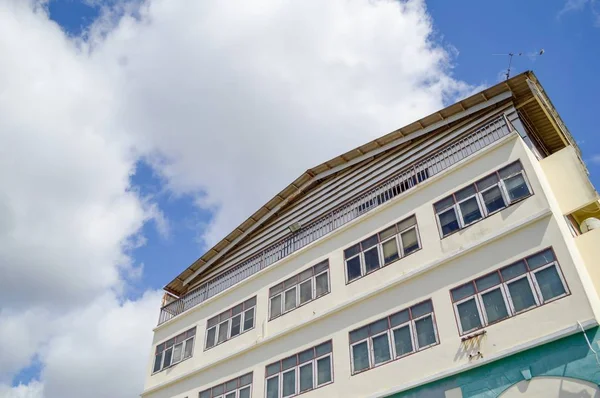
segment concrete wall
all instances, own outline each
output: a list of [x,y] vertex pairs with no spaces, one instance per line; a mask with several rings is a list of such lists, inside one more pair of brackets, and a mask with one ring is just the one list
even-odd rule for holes
[[[153,346],[193,326],[197,326],[197,340],[193,357],[163,372],[150,376],[153,356],[148,361],[145,397],[183,398],[197,396],[198,391],[252,370],[254,374],[253,397],[264,397],[264,370],[266,364],[333,338],[334,384],[306,393],[310,396],[366,396],[391,388],[390,383],[410,383],[431,375],[469,364],[469,352],[473,348],[489,356],[528,342],[594,317],[570,249],[564,235],[564,227],[552,212],[537,175],[541,172],[521,140],[514,136],[503,140],[457,166],[443,173],[252,277],[220,295],[156,328]],[[553,246],[572,295],[488,327],[477,347],[466,348],[461,342],[450,300],[449,289],[548,246]],[[418,353],[351,377],[348,338],[349,331],[427,298],[433,299],[440,344]],[[444,239],[440,239],[432,204],[449,193],[517,159],[521,160],[534,192],[533,196]],[[416,214],[422,246],[421,250],[350,284],[345,283],[343,249],[412,214]],[[329,258],[331,293],[274,320],[267,321],[269,287],[322,260]],[[257,294],[256,328],[212,349],[203,352],[207,318]]]
[[597,294],[600,292],[600,229],[596,229],[576,237],[575,240],[580,254],[586,267]]

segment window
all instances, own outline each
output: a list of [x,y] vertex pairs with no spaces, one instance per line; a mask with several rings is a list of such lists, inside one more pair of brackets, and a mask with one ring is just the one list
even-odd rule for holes
[[193,347],[196,331],[195,327],[176,336],[161,344],[157,345],[155,355],[152,374],[158,372],[183,360],[190,358],[193,354]]
[[551,247],[539,253],[533,255],[451,290],[451,294],[460,332],[464,334],[515,315],[523,311],[539,306],[568,294],[567,287]]
[[347,282],[350,282],[393,262],[421,248],[418,232],[416,216],[412,216],[383,230],[376,234],[344,250],[344,255],[346,267],[346,274]]
[[294,396],[304,392],[309,391],[333,382],[332,361],[332,342],[328,341],[319,345],[266,366],[266,398],[281,398]]
[[411,353],[423,350],[438,343],[438,339],[432,303],[430,299],[358,329],[354,330],[349,333],[352,373],[355,374],[405,356]]
[[435,203],[434,208],[438,219],[440,234],[444,237],[492,214],[501,210],[519,200],[531,195],[532,191],[527,181],[521,163],[517,161]]
[[255,315],[256,297],[253,297],[240,304],[239,304],[220,314],[211,318],[207,322],[207,327],[205,349],[211,348],[243,333],[253,328]]
[[330,292],[329,281],[329,266],[328,259],[318,264],[271,288],[269,301],[270,317],[269,319],[273,319],[302,305],[318,298]]
[[249,373],[226,382],[203,391],[199,393],[199,398],[250,398],[251,396],[253,373]]

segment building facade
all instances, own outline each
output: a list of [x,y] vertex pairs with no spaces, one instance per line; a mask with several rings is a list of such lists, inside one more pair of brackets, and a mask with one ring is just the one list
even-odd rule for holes
[[577,146],[534,74],[528,71],[305,172],[165,287],[165,296],[153,343],[143,398],[277,398],[305,394],[310,397],[437,397],[600,396],[599,322],[600,310],[600,228],[595,229],[600,213],[600,205]]

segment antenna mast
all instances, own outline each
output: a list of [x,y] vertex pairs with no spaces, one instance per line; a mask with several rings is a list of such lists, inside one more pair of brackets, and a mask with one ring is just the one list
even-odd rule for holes
[[[504,74],[506,77],[506,81],[510,78],[512,63],[513,56],[517,55],[518,56],[522,56],[523,52],[515,53],[509,52],[511,53],[503,54],[491,54],[494,55],[508,56],[509,58],[508,68]],[[533,52],[529,54],[527,54],[530,58],[534,58],[543,54],[546,50],[542,49],[538,52]]]

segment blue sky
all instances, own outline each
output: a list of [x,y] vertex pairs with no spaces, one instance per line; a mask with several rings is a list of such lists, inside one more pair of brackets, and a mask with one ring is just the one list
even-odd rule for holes
[[[589,167],[592,180],[597,187],[600,182],[600,160],[593,161],[594,156],[600,153],[596,118],[599,106],[600,79],[596,77],[600,67],[600,27],[596,26],[589,4],[583,4],[582,8],[561,13],[567,3],[556,0],[507,1],[502,3],[473,0],[462,0],[459,5],[443,0],[431,0],[426,3],[433,19],[437,40],[457,50],[458,54],[454,60],[454,76],[473,85],[496,83],[508,64],[508,57],[491,55],[495,53],[524,52],[523,56],[513,58],[512,75],[531,68],[541,81],[565,122],[579,143]],[[144,272],[138,293],[145,287],[160,288],[202,254],[204,248],[199,243],[202,225],[210,221],[211,213],[198,211],[191,196],[177,197],[164,192],[161,187],[161,181],[146,164],[141,163],[132,181],[141,191],[155,193],[159,204],[171,223],[171,235],[165,240],[150,223],[143,228],[148,243],[135,251],[135,258],[144,264]],[[55,0],[50,2],[50,16],[71,34],[78,34],[97,16],[99,9],[75,0]],[[525,55],[543,48],[545,53],[533,60]]]
[[[14,330],[40,331],[47,302],[66,307],[63,314],[70,323],[93,312],[112,314],[106,321],[131,316],[125,304],[136,306],[140,318],[138,328],[129,332],[135,344],[107,347],[97,330],[63,330],[58,327],[54,337],[31,335],[30,353],[0,351],[0,396],[3,392],[3,370],[13,386],[42,380],[47,397],[68,397],[58,367],[78,358],[54,355],[61,342],[96,336],[99,340],[83,340],[85,348],[117,353],[131,373],[116,372],[112,360],[88,373],[97,379],[81,381],[83,395],[108,379],[114,380],[114,397],[137,395],[143,380],[143,363],[157,317],[159,294],[148,298],[204,253],[208,242],[215,242],[306,169],[434,111],[477,86],[494,85],[508,65],[508,58],[492,53],[530,53],[545,49],[543,56],[534,58],[514,57],[512,75],[532,68],[581,147],[595,185],[600,186],[600,141],[596,130],[600,85],[600,7],[597,0],[426,1],[427,12],[418,6],[377,12],[369,0],[340,17],[316,1],[291,2],[271,19],[242,5],[227,9],[226,2],[186,2],[152,0],[149,23],[123,22],[124,26],[102,25],[114,34],[87,59],[66,38],[78,38],[102,15],[103,4],[119,4],[121,0],[48,0],[48,16],[61,30],[29,8],[7,7],[0,1],[0,26],[21,20],[24,29],[0,42],[0,49],[16,60],[11,79],[0,83],[18,82],[11,97],[20,109],[0,109],[10,122],[7,128],[0,119],[0,134],[30,121],[18,118],[34,109],[44,123],[22,133],[24,145],[5,154],[17,154],[8,171],[36,150],[29,143],[41,143],[37,162],[21,163],[25,175],[33,176],[25,190],[21,181],[6,183],[4,196],[24,192],[13,200],[34,214],[59,214],[43,223],[30,225],[21,220],[32,232],[45,227],[58,238],[15,248],[15,255],[5,260],[0,251],[0,265],[23,257],[23,268],[40,261],[31,253],[54,253],[64,235],[67,249],[78,253],[47,266],[76,273],[83,261],[88,268],[80,276],[89,286],[83,294],[71,285],[70,307],[54,300],[55,290],[29,304],[35,316]],[[260,23],[238,24],[241,33],[209,29],[226,23],[231,13],[235,22],[259,19]],[[341,68],[323,61],[332,53],[349,62]],[[45,186],[34,176],[46,174],[58,176]],[[341,25],[352,30],[328,29],[339,18],[350,18]],[[316,8],[325,15],[314,19],[316,29],[306,28]],[[319,47],[320,34],[327,35],[333,47]],[[91,241],[80,218],[94,226]],[[123,260],[123,250],[131,266],[114,265]],[[52,108],[51,117],[43,119],[45,108]],[[122,276],[116,279],[111,272],[117,268]],[[44,158],[49,151],[60,160]],[[15,356],[7,366],[2,358]],[[354,68],[357,58],[365,68]],[[212,13],[202,14],[209,3]],[[203,25],[209,33],[194,28]],[[75,386],[68,393],[77,396]]]

